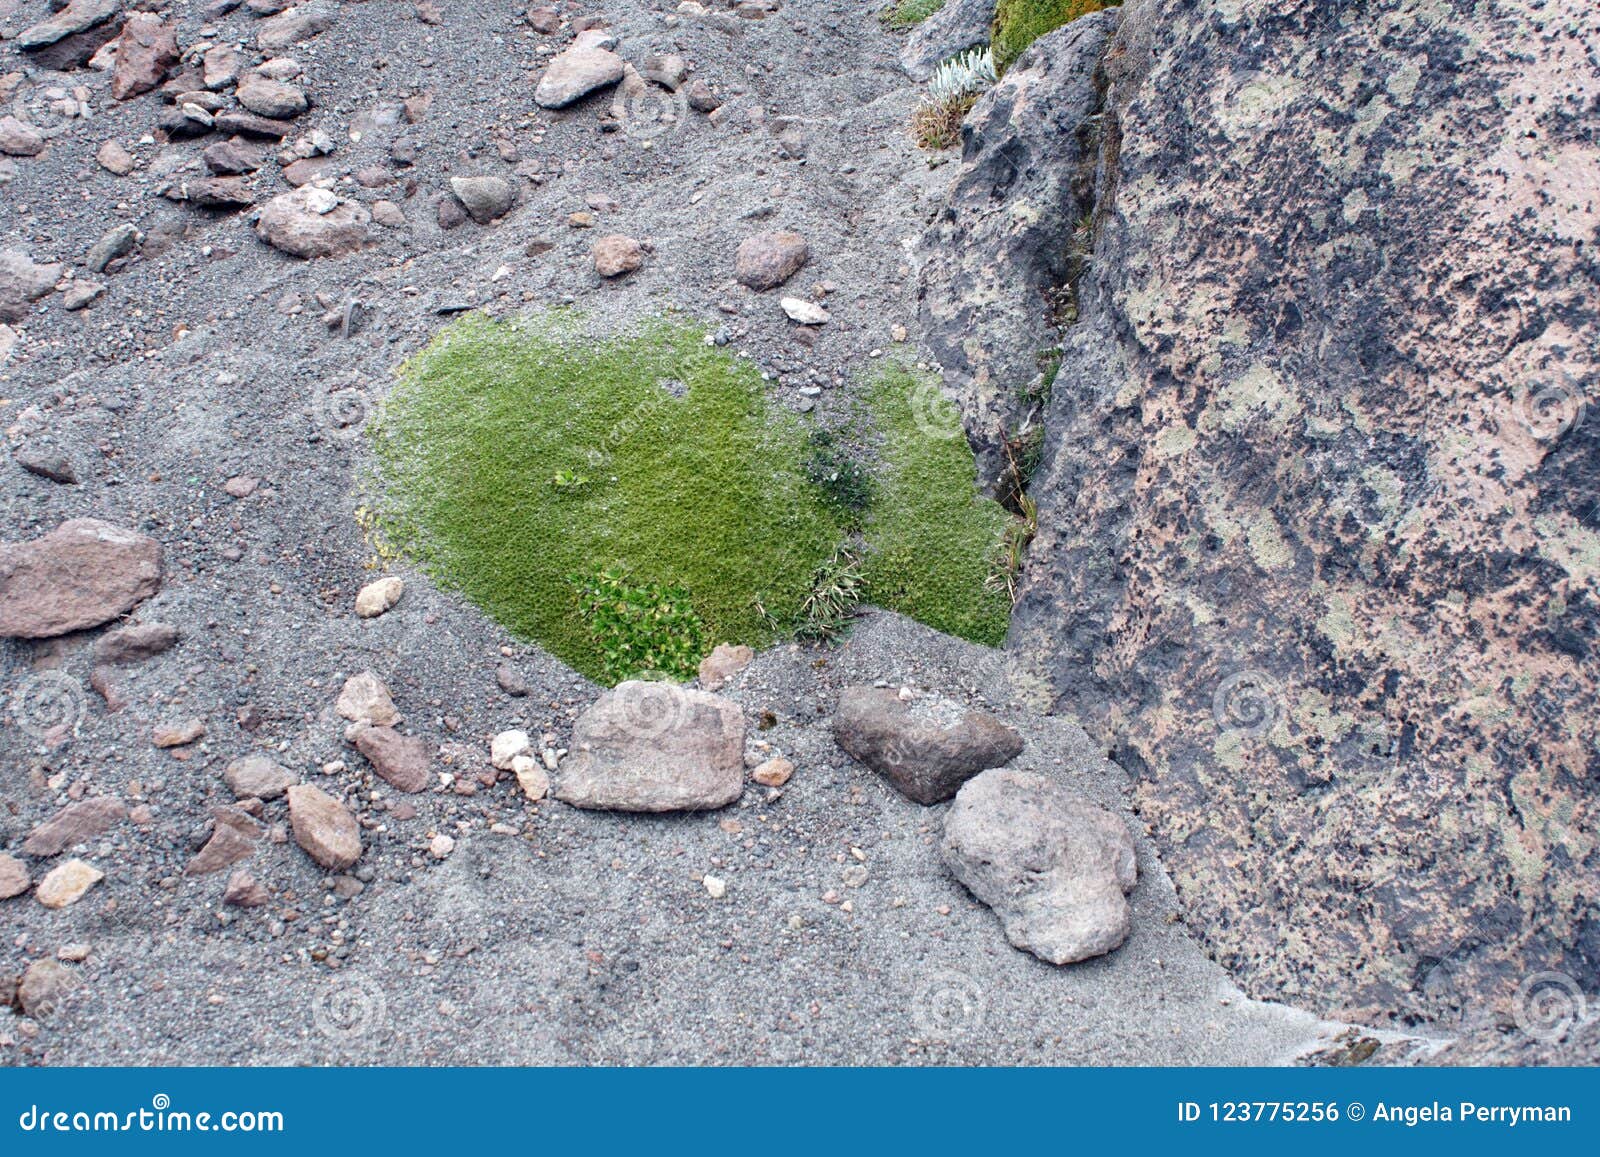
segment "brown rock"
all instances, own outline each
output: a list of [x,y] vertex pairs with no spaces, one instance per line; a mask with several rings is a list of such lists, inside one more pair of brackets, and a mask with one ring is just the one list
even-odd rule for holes
[[394,607],[404,593],[405,586],[403,580],[396,576],[386,576],[364,586],[358,592],[355,602],[355,611],[358,617],[368,619],[380,616]]
[[35,899],[46,908],[59,909],[71,905],[81,898],[87,891],[104,878],[104,873],[80,859],[69,859],[50,871],[40,882],[35,891]]
[[377,774],[397,790],[408,793],[420,792],[429,785],[429,745],[420,737],[404,736],[388,727],[366,727],[357,733],[355,741],[357,748],[371,763]]
[[713,691],[720,689],[727,680],[747,667],[753,660],[755,654],[749,646],[741,644],[736,645],[723,643],[716,646],[710,654],[701,660],[698,669],[699,681],[706,690]]
[[107,140],[100,147],[96,154],[96,162],[107,171],[118,176],[128,176],[137,165],[134,156],[116,140]]
[[341,199],[327,190],[307,186],[273,198],[263,207],[256,226],[258,236],[272,246],[301,259],[340,257],[365,245],[370,214],[362,205]]
[[237,823],[219,822],[214,827],[212,835],[202,849],[186,866],[185,874],[192,875],[210,874],[224,869],[253,855],[256,845],[256,839]]
[[179,633],[176,627],[163,623],[145,623],[131,625],[110,631],[96,641],[93,654],[95,663],[125,666],[141,663],[170,649],[178,641]]
[[53,1014],[65,998],[82,984],[74,973],[56,960],[46,958],[32,962],[26,970],[18,986],[17,1002],[24,1014],[35,1019],[43,1019]]
[[535,32],[546,35],[554,33],[560,28],[560,18],[558,10],[550,5],[531,7],[526,14],[526,21]]
[[280,140],[294,131],[293,123],[273,119],[242,111],[236,112],[231,111],[219,114],[215,117],[214,126],[217,132],[259,139]]
[[35,828],[25,840],[22,850],[29,855],[43,857],[52,856],[103,833],[128,816],[127,809],[120,799],[113,797],[96,797],[67,805],[48,821]]
[[196,716],[176,723],[157,725],[152,734],[152,743],[159,748],[169,748],[187,745],[196,741],[206,735],[206,726],[203,720]]
[[535,89],[534,99],[542,108],[557,109],[570,105],[593,91],[613,85],[622,80],[624,73],[624,61],[614,53],[605,49],[572,47],[552,58]]
[[736,256],[736,277],[741,283],[754,290],[763,291],[782,285],[805,265],[809,258],[809,247],[803,236],[793,231],[774,231],[755,235],[744,240],[738,248]]
[[99,625],[126,612],[161,588],[161,547],[155,540],[95,519],[73,519],[39,539],[24,543],[0,544],[0,637],[46,638]]
[[245,869],[236,870],[230,877],[225,888],[223,899],[225,904],[241,907],[259,907],[269,902],[270,897],[267,891]]
[[252,75],[239,85],[235,95],[241,106],[258,115],[277,120],[284,120],[299,116],[309,109],[309,102],[304,91],[295,85],[269,79],[256,75]]
[[0,900],[8,899],[24,894],[31,885],[28,869],[24,862],[8,854],[0,853]]
[[224,773],[225,782],[238,799],[251,798],[270,800],[281,797],[297,780],[297,775],[269,758],[259,755],[252,755],[235,760],[228,765]]
[[762,763],[751,772],[751,779],[761,785],[776,788],[784,786],[794,774],[795,766],[790,760],[782,757],[775,757]]
[[644,250],[640,243],[634,239],[620,234],[611,234],[599,239],[593,247],[593,258],[595,269],[602,277],[615,278],[639,269],[644,261]]
[[362,853],[358,824],[354,816],[337,800],[315,787],[304,784],[296,784],[288,789],[291,824],[296,841],[316,863],[331,871],[342,871],[354,865]]
[[210,145],[202,152],[202,158],[208,170],[215,175],[224,176],[248,174],[257,171],[265,161],[265,154],[260,148],[238,137]]
[[833,722],[834,739],[843,750],[881,774],[908,798],[928,806],[953,797],[963,782],[985,770],[1001,767],[1022,751],[1023,741],[1017,733],[993,716],[932,695],[903,700],[894,690],[860,686],[842,688]]
[[169,71],[179,60],[175,29],[157,17],[145,14],[136,14],[127,21],[119,38],[111,83],[111,94],[117,100],[122,101],[154,90],[164,81]]
[[340,716],[353,722],[370,724],[379,727],[393,727],[402,721],[386,685],[373,671],[363,671],[346,679],[335,707]]

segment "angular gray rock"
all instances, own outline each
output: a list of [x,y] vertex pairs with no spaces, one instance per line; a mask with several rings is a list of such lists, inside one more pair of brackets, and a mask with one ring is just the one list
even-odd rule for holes
[[1010,943],[1054,964],[1069,964],[1102,955],[1121,946],[1131,930],[1131,913],[1125,896],[1137,883],[1135,847],[1126,827],[1116,816],[1076,796],[1060,784],[1038,773],[996,768],[973,778],[962,787],[945,817],[941,853],[954,877],[999,915]]
[[102,274],[112,262],[131,253],[138,243],[140,236],[139,230],[129,222],[114,227],[100,238],[85,256],[85,264],[90,270]]
[[989,43],[998,0],[945,0],[943,7],[910,30],[899,54],[900,65],[908,75],[919,80],[927,80],[939,64],[964,51]]
[[1015,731],[990,714],[935,696],[922,696],[906,701],[895,690],[861,686],[842,688],[833,721],[834,739],[844,751],[887,778],[903,795],[926,806],[951,798],[965,781],[982,771],[1003,766],[1023,750],[1023,740]]
[[451,177],[450,182],[451,190],[467,211],[468,215],[479,224],[487,224],[503,216],[510,211],[515,202],[515,189],[509,181],[497,176],[473,176],[469,177]]
[[78,478],[70,457],[64,453],[44,445],[23,444],[16,449],[14,457],[18,464],[31,473],[57,483],[66,485],[77,484]]
[[36,263],[25,251],[15,248],[0,249],[0,322],[19,322],[26,319],[30,304],[50,293],[63,275],[64,267],[61,263]]
[[333,26],[334,13],[322,4],[306,3],[288,9],[261,22],[258,28],[256,39],[258,47],[267,52],[277,52],[311,38]]
[[614,53],[603,48],[570,48],[551,59],[536,87],[534,97],[537,104],[548,109],[560,109],[575,102],[591,92],[618,83],[624,76],[624,61]]
[[257,75],[250,75],[238,87],[235,94],[239,103],[250,112],[272,119],[289,119],[305,113],[310,106],[305,91],[293,84],[276,81]]
[[780,286],[800,270],[809,259],[809,247],[803,235],[792,231],[773,231],[755,235],[742,241],[736,253],[736,277],[739,282],[756,291],[764,291]]
[[269,244],[296,257],[306,259],[339,257],[359,249],[366,241],[370,213],[359,204],[341,199],[331,192],[309,185],[273,198],[262,208],[256,227],[257,235]]
[[666,682],[628,681],[605,693],[575,721],[571,752],[562,763],[555,797],[576,807],[636,812],[718,809],[736,801],[743,791],[745,723],[739,706],[720,696]]
[[22,51],[29,54],[29,62],[43,68],[64,71],[82,66],[101,48],[120,33],[122,0],[73,0],[53,16],[24,30],[14,41]]
[[30,542],[0,544],[0,637],[45,638],[97,626],[125,613],[160,589],[162,574],[162,546],[153,539],[96,519],[73,519],[48,534]]
[[266,756],[252,755],[233,760],[224,771],[225,782],[237,799],[253,798],[271,800],[280,797],[297,782],[297,775]]
[[36,156],[45,149],[45,138],[34,126],[23,121],[12,115],[0,116],[0,154],[11,156],[28,157]]

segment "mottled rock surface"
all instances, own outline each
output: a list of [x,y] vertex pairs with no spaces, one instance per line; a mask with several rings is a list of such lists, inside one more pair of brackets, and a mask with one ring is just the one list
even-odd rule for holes
[[842,689],[833,722],[834,739],[842,749],[887,778],[903,795],[927,806],[951,798],[966,780],[984,770],[1003,766],[1022,751],[1023,741],[1015,731],[986,712],[971,709],[937,696],[903,697],[893,689],[853,686]]
[[153,539],[97,519],[72,519],[41,538],[29,542],[0,544],[0,637],[45,638],[100,625],[129,610],[160,589],[162,547]]
[[1023,685],[1080,719],[1128,769],[1194,931],[1253,994],[1347,1015],[1482,1018],[1511,1001],[1522,978],[1545,970],[1568,975],[1583,993],[1600,989],[1595,781],[1600,773],[1596,672],[1600,423],[1592,412],[1600,373],[1595,119],[1600,11],[1585,0],[1495,0],[1470,14],[1404,0],[1341,10],[1307,0],[1267,5],[1153,1],[1129,7],[1111,53],[1092,254],[1048,408],[1045,465],[1034,486],[1040,524],[1010,642]]
[[603,696],[575,722],[571,753],[561,766],[555,797],[576,807],[643,812],[714,809],[735,802],[742,793],[745,770],[743,756],[745,725],[739,706],[718,696],[666,682],[627,681]]
[[998,769],[982,773],[963,786],[945,817],[941,852],[950,872],[1000,917],[1010,943],[1054,964],[1068,964],[1099,956],[1120,947],[1131,930],[1131,914],[1125,896],[1138,881],[1133,840],[1120,818],[1076,796],[1059,783],[1036,772]]

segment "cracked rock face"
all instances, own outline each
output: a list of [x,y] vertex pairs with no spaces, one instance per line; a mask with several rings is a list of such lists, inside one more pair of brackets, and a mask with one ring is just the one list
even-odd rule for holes
[[1093,260],[1049,406],[1045,465],[1034,485],[1040,524],[1009,646],[1025,678],[1086,724],[1137,778],[1136,791],[1194,930],[1252,993],[1362,1018],[1486,1016],[1534,972],[1564,972],[1585,993],[1600,987],[1596,781],[1600,768],[1595,652],[1600,626],[1600,420],[1600,264],[1600,147],[1594,117],[1600,13],[1588,0],[1493,0],[1468,16],[1409,0],[1384,0],[1346,11],[1308,0],[1267,5],[1156,0],[1130,7],[1106,61],[1108,125]]
[[1125,941],[1131,929],[1131,914],[1125,896],[1137,883],[1135,846],[1124,824],[1112,814],[1085,801],[1043,775],[1007,769],[990,770],[965,783],[945,817],[942,856],[953,875],[1001,918],[1010,943],[1056,965],[1074,963],[1113,951]]
[[1001,767],[1022,751],[1023,741],[1016,732],[991,715],[933,696],[908,702],[892,689],[855,686],[842,689],[832,728],[836,742],[845,751],[883,776],[904,795],[926,806],[951,798],[965,781],[987,769]]
[[719,696],[665,682],[627,681],[605,694],[575,722],[572,752],[561,766],[555,797],[576,807],[637,812],[716,809],[735,802],[743,792],[745,723],[739,706]]

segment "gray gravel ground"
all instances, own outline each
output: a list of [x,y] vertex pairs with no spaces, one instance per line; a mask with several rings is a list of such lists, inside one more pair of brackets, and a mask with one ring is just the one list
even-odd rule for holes
[[[969,694],[1005,685],[999,656],[877,614],[837,650],[778,648],[727,689],[799,771],[777,799],[752,785],[740,805],[714,815],[627,817],[524,802],[513,781],[480,786],[489,736],[512,725],[564,739],[596,688],[412,572],[400,607],[370,622],[351,611],[372,554],[356,521],[364,454],[358,420],[381,398],[393,367],[447,323],[439,307],[480,306],[501,314],[574,302],[605,326],[676,308],[755,357],[788,404],[843,407],[851,375],[915,318],[907,245],[934,209],[951,168],[930,166],[903,131],[917,91],[894,63],[898,43],[855,0],[791,0],[765,21],[674,19],[675,3],[592,3],[636,64],[652,51],[680,51],[727,102],[714,121],[694,112],[665,127],[636,109],[615,133],[600,130],[609,95],[546,114],[530,100],[541,46],[571,39],[530,33],[520,3],[441,4],[443,24],[422,23],[411,3],[342,3],[332,29],[294,49],[317,107],[301,121],[335,138],[332,174],[384,168],[395,183],[341,194],[401,204],[409,222],[350,258],[300,263],[256,241],[246,216],[211,215],[155,195],[209,142],[143,143],[164,107],[155,94],[116,104],[101,73],[23,74],[10,97],[43,121],[51,86],[88,85],[93,115],[64,122],[44,153],[0,167],[0,230],[37,259],[75,262],[111,226],[132,220],[147,240],[88,310],[66,313],[57,293],[36,304],[0,374],[0,423],[11,445],[54,446],[72,458],[81,482],[60,486],[0,461],[3,538],[33,538],[68,517],[91,515],[143,530],[166,544],[166,587],[135,616],[181,627],[178,647],[120,675],[121,711],[86,690],[77,734],[49,749],[14,725],[0,729],[0,850],[15,852],[32,827],[84,792],[149,806],[149,823],[124,822],[77,851],[107,875],[79,904],[53,913],[26,897],[0,902],[0,979],[71,943],[90,947],[54,1015],[0,1019],[0,1058],[7,1063],[1279,1063],[1341,1028],[1241,997],[1177,923],[1174,894],[1141,831],[1133,938],[1110,958],[1058,969],[1008,947],[996,919],[944,873],[933,845],[941,811],[911,805],[833,747],[826,723],[838,685],[880,679]],[[328,878],[288,839],[281,800],[264,814],[276,832],[247,865],[273,899],[255,911],[222,907],[225,876],[183,877],[212,805],[230,802],[222,767],[260,750],[360,808],[367,850],[353,877]],[[332,704],[344,676],[369,667],[388,680],[411,731],[445,747],[462,785],[414,797],[415,818],[397,818],[395,797],[345,744]],[[736,286],[731,263],[739,239],[765,228],[798,228],[814,254],[793,288],[832,282],[832,322],[815,335],[788,325],[775,299]],[[1016,766],[1047,771],[1125,813],[1123,776],[1073,726],[1010,706],[1003,714],[1029,741]],[[452,174],[514,177],[520,205],[500,224],[440,230],[434,206]],[[54,670],[87,687],[89,635],[40,644],[0,643],[0,694]],[[596,236],[616,230],[652,243],[651,260],[621,283],[601,283],[587,257]],[[206,721],[206,738],[175,755],[149,743],[153,726],[193,715]],[[0,0],[0,31],[7,40],[48,13],[42,0]],[[133,176],[113,177],[93,160],[106,139],[120,140],[140,161]],[[334,309],[362,302],[351,337],[323,324],[319,292]],[[247,41],[257,19],[244,8],[216,22],[217,38]],[[494,680],[508,653],[534,693],[512,700]],[[398,102],[426,90],[434,101],[416,126],[398,116]],[[271,160],[253,180],[263,199],[287,188]],[[241,474],[262,480],[249,498],[233,499],[222,483]],[[594,229],[571,229],[567,215],[604,200]],[[27,67],[14,46],[0,43],[0,76]],[[437,832],[458,840],[443,862],[426,851]],[[399,138],[415,145],[415,166],[390,161]],[[718,901],[697,881],[710,871],[729,883]],[[180,44],[199,38],[203,20],[184,15]]]

